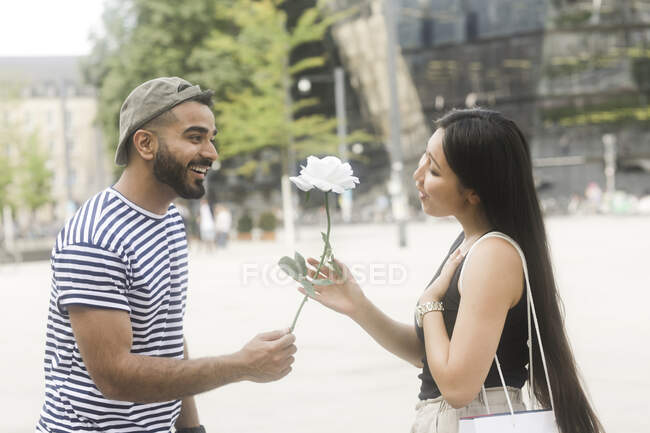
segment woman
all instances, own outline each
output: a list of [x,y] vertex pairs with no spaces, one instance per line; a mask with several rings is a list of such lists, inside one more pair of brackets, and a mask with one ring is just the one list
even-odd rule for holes
[[[322,268],[318,276],[333,279],[335,284],[321,287],[316,300],[334,310],[347,315],[357,322],[384,348],[422,369],[420,400],[412,433],[457,432],[459,417],[486,414],[486,398],[492,413],[507,412],[506,400],[494,359],[498,357],[515,411],[524,409],[521,391],[528,374],[527,323],[526,292],[521,259],[513,243],[519,244],[527,260],[531,287],[550,376],[557,422],[561,433],[603,432],[603,428],[591,407],[581,385],[565,331],[547,245],[544,224],[533,181],[529,147],[519,128],[499,113],[482,109],[452,111],[437,122],[437,129],[431,138],[413,176],[418,190],[423,211],[430,216],[455,216],[464,230],[453,244],[445,261],[419,299],[418,307],[431,303],[414,326],[393,321],[367,299],[345,265],[341,264],[342,275],[335,275],[330,268]],[[551,407],[537,339],[533,338],[534,393],[541,406]],[[310,265],[317,267],[318,260],[309,259]],[[471,247],[472,255],[464,259]],[[487,392],[481,392],[483,384]]]

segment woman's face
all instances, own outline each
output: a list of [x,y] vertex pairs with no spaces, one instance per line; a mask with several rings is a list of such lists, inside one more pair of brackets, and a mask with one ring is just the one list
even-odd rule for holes
[[419,165],[413,175],[423,210],[428,215],[439,217],[456,215],[466,206],[466,196],[458,178],[448,165],[444,153],[442,144],[444,136],[444,129],[438,128],[429,140],[425,151],[420,160]]

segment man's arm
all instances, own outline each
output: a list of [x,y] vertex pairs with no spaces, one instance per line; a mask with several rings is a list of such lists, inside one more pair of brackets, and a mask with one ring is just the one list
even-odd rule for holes
[[[200,423],[196,404],[193,394],[192,396],[188,396],[182,399],[181,411],[179,416],[176,421],[175,425],[176,429],[196,427],[200,426]],[[189,360],[189,353],[186,339],[184,339],[184,359]]]
[[290,372],[296,350],[294,335],[287,330],[275,331],[259,334],[236,353],[190,360],[184,360],[131,354],[132,337],[131,322],[127,312],[119,310],[100,309],[74,305],[70,305],[68,309],[75,338],[85,365],[93,381],[105,397],[110,399],[144,403],[181,399],[231,383],[246,380],[257,382],[268,382],[280,379]]

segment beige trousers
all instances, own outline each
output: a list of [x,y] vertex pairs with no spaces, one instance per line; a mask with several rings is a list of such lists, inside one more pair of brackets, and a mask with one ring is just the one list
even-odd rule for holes
[[[478,397],[464,407],[455,409],[441,397],[433,399],[421,401],[416,405],[416,416],[410,433],[457,433],[459,419],[463,417],[481,415],[488,413],[482,394],[480,392]],[[486,388],[487,399],[491,413],[508,413],[509,409],[505,395],[502,387]],[[525,410],[525,406],[523,402],[521,390],[517,388],[507,387],[514,411],[521,411]]]

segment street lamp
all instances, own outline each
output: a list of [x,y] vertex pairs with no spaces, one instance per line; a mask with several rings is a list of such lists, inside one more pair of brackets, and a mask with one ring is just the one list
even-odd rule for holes
[[299,80],[297,85],[298,89],[301,93],[308,93],[311,89],[311,81],[307,78],[304,77]]
[[[339,141],[339,153],[341,160],[347,161],[347,148],[346,144],[347,132],[347,119],[345,107],[345,89],[344,72],[342,67],[336,67],[334,70],[335,98],[335,106],[337,122],[337,134]],[[344,222],[349,222],[351,218],[352,204],[352,190],[346,190],[340,197],[341,214]],[[298,90],[302,93],[307,93],[312,89],[310,77],[302,77],[297,84]],[[320,76],[312,76],[311,79],[319,81],[330,82],[333,80],[328,76],[318,75]]]
[[405,247],[407,243],[406,236],[406,223],[407,205],[403,185],[403,158],[401,146],[401,123],[397,83],[396,55],[397,47],[395,12],[395,2],[391,0],[383,0],[383,10],[386,29],[386,38],[387,72],[389,91],[389,110],[390,140],[389,153],[391,160],[391,178],[389,184],[389,191],[392,199],[394,216],[397,222],[398,230],[398,241],[400,247]]

